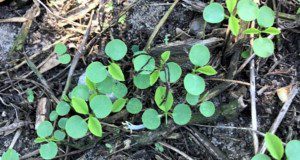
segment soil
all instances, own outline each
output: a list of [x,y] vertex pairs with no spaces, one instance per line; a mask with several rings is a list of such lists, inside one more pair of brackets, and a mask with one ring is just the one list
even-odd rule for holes
[[[18,81],[16,79],[25,75],[32,70],[25,65],[16,70],[6,70],[15,64],[7,63],[7,55],[14,42],[15,38],[19,34],[22,23],[0,23],[0,67],[0,71],[8,71],[0,76],[0,128],[21,120],[31,122],[30,125],[0,133],[0,155],[8,149],[17,130],[21,130],[21,134],[14,146],[15,150],[23,156],[32,153],[40,146],[34,143],[36,136],[34,125],[36,119],[37,101],[42,97],[50,98],[42,87],[37,87],[26,80]],[[263,88],[266,88],[261,94],[257,94],[257,101],[258,131],[264,133],[268,131],[283,105],[276,93],[277,89],[299,82],[300,66],[300,47],[299,22],[297,27],[284,29],[281,35],[275,38],[276,46],[276,53],[267,59],[255,58],[256,87],[258,92]],[[234,84],[225,91],[212,99],[218,109],[227,104],[241,97],[246,106],[238,115],[229,119],[219,119],[212,123],[194,126],[198,132],[206,136],[209,142],[218,148],[230,159],[251,159],[254,150],[251,132],[240,128],[251,128],[251,116],[249,87],[238,84]],[[116,38],[121,38],[128,46],[137,45],[143,48],[157,24],[171,5],[171,1],[141,0],[126,13],[126,20],[124,24],[117,24],[101,36],[101,41],[95,46],[93,51],[80,60],[75,72],[71,88],[75,86],[80,75],[84,72],[84,68],[92,61],[101,59],[105,63],[109,61],[103,57],[103,46],[112,35]],[[181,155],[166,147],[162,153],[155,146],[156,142],[150,144],[118,151],[124,140],[137,135],[148,134],[146,130],[132,133],[122,132],[122,122],[127,121],[137,124],[141,123],[140,116],[125,116],[112,123],[119,128],[115,130],[106,130],[108,135],[95,144],[91,143],[97,140],[93,137],[88,135],[86,139],[72,142],[77,147],[70,147],[69,152],[82,150],[82,152],[68,156],[68,159],[177,159],[185,159]],[[40,51],[69,33],[62,28],[53,25],[53,18],[41,6],[41,13],[34,21],[25,44],[24,54],[32,55],[36,50],[43,53],[35,59],[33,63],[40,64],[53,50]],[[200,38],[192,31],[201,29],[204,25],[200,12],[185,7],[184,2],[179,2],[164,25],[160,29],[158,34],[154,40],[152,46],[163,44],[167,35],[170,42],[183,39],[177,35],[176,29],[180,29],[188,34],[193,38]],[[181,127],[173,132],[171,136],[164,137],[160,140],[180,150],[195,159],[217,159],[208,152],[206,147],[195,142],[185,127]],[[284,142],[294,139],[300,139],[300,95],[297,94],[276,133]],[[56,96],[60,97],[66,82],[67,72],[69,68],[64,65],[59,65],[42,74],[48,81]],[[20,6],[13,6],[8,2],[0,3],[0,19],[22,16],[33,4],[27,1]],[[217,63],[218,77],[224,77],[231,60],[215,58],[213,63]],[[151,107],[151,100],[154,90],[145,91],[133,90],[128,94],[137,95],[145,99],[147,106],[143,109]],[[82,34],[77,33],[67,41],[70,54],[74,56],[76,49],[79,45]],[[182,79],[172,87],[174,94],[177,98],[176,103],[184,102],[184,95],[182,85]],[[282,3],[282,12],[289,14],[295,14],[300,3]],[[249,82],[250,69],[249,64],[234,80]],[[26,89],[34,87],[35,103],[29,103],[26,99]],[[117,13],[112,14],[107,17],[113,19],[127,3],[132,1],[127,1],[122,4],[114,3]],[[129,55],[124,63],[127,70],[126,76],[130,77],[132,72],[129,68],[133,65],[128,61],[133,55]],[[226,28],[225,24],[208,26],[207,34],[218,28]],[[221,83],[217,81],[208,81],[207,90]],[[282,26],[292,21],[279,18],[277,25]],[[33,74],[25,78],[40,83],[38,78]],[[220,55],[224,45],[214,49],[215,55]],[[87,22],[89,16],[84,16],[81,22]],[[237,65],[239,66],[246,60],[241,58]],[[84,144],[94,144],[85,150]],[[54,103],[50,104],[50,109],[55,108]],[[74,0],[69,3],[74,3],[72,7],[77,6]],[[34,155],[29,158],[38,158],[38,155]],[[113,145],[113,149],[109,148],[107,144]],[[197,112],[198,108],[194,107],[193,111]],[[98,34],[92,33],[91,38]],[[223,39],[226,35],[219,35]],[[258,138],[262,142],[263,136]],[[191,69],[185,69],[185,73]],[[62,145],[62,151],[66,146]],[[202,4],[208,1],[201,1]],[[22,62],[22,58],[17,61]]]

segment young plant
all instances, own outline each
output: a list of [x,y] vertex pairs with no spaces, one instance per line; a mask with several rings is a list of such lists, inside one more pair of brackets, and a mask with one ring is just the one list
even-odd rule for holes
[[67,46],[62,43],[59,43],[55,45],[54,51],[57,55],[58,57],[58,61],[62,64],[66,64],[70,63],[71,59],[70,53],[69,55],[67,52]]

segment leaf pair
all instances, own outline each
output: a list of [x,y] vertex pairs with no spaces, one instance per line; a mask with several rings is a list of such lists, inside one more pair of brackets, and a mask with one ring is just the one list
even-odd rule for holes
[[56,44],[54,48],[54,52],[58,55],[58,61],[63,64],[67,64],[71,61],[71,57],[70,54],[66,53],[67,51],[67,46],[62,43],[57,43],[59,44]]

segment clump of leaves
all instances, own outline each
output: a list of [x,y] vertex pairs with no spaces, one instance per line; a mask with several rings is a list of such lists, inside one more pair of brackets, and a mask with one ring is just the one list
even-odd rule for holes
[[71,59],[70,53],[69,55],[67,52],[67,47],[66,45],[62,43],[57,43],[59,44],[56,44],[54,48],[54,52],[56,53],[58,57],[58,61],[62,64],[66,64],[70,63]]

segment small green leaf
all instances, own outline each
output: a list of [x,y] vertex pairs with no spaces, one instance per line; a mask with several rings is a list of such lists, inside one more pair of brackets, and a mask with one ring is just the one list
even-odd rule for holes
[[27,96],[27,99],[29,103],[35,102],[34,101],[34,93],[32,89],[28,89],[26,92]]
[[126,106],[126,109],[129,113],[134,114],[138,114],[142,109],[142,103],[139,99],[135,98],[131,98],[128,102]]
[[160,151],[158,152],[163,152],[164,150],[163,146],[160,144],[159,143],[155,143],[155,150]]
[[166,87],[159,86],[156,90],[155,95],[155,101],[157,105],[160,109],[166,113],[167,112],[170,110],[173,104],[173,96],[171,92],[169,90],[167,94],[167,90]]
[[59,55],[61,55],[67,52],[67,46],[62,43],[57,43],[59,44],[56,44],[54,48],[54,52]]
[[68,118],[62,118],[58,121],[58,125],[61,129],[65,129],[66,121],[67,123]]
[[205,86],[205,82],[203,78],[197,75],[191,74],[190,73],[186,75],[184,79],[184,87],[187,91],[190,94],[195,95],[199,95],[204,92]]
[[72,106],[77,113],[84,114],[89,114],[89,109],[87,104],[84,99],[76,97],[74,97],[73,99],[72,97],[71,104]]
[[259,25],[266,28],[270,27],[274,24],[275,18],[275,14],[273,10],[267,6],[262,6],[259,10],[258,14],[257,21]]
[[122,110],[125,105],[127,101],[127,99],[121,98],[120,98],[116,100],[113,104],[112,112],[118,112]]
[[203,45],[199,44],[194,44],[196,45],[193,45],[189,53],[189,58],[192,63],[193,64],[197,66],[202,66],[206,65],[209,61],[210,57],[210,53],[207,47]]
[[51,111],[50,115],[49,116],[50,121],[55,121],[58,117],[58,115],[56,111]]
[[53,135],[53,136],[56,140],[61,141],[65,139],[66,135],[66,133],[60,130],[56,130]]
[[112,93],[112,89],[115,84],[116,81],[111,77],[109,75],[105,80],[97,84],[96,83],[96,87],[99,91],[100,92],[106,94]]
[[140,74],[150,74],[155,68],[155,62],[154,58],[148,55],[140,55],[133,59],[133,62],[135,71],[139,73]]
[[133,82],[135,86],[139,89],[145,89],[149,87],[150,87],[150,75],[148,74],[140,74],[136,75],[133,79]]
[[48,142],[48,143],[41,145],[39,150],[40,154],[43,159],[52,159],[56,156],[58,152],[58,148],[56,143],[52,142]]
[[285,150],[286,156],[288,160],[298,160],[300,156],[300,141],[298,140],[291,140],[293,141],[289,141],[286,146]]
[[226,6],[230,14],[232,14],[237,3],[237,0],[226,0]]
[[240,0],[237,5],[237,13],[242,20],[247,21],[252,21],[256,19],[258,15],[259,9],[257,4],[252,0]]
[[213,115],[215,112],[215,106],[212,102],[208,101],[206,101],[202,103],[201,104],[199,108],[200,111],[203,116],[208,117],[214,116]]
[[119,65],[115,63],[111,63],[108,67],[108,71],[114,79],[115,79],[119,81],[125,81],[124,75],[122,71],[120,66]]
[[107,96],[103,95],[98,95],[94,97],[90,102],[90,106],[91,108],[95,114],[97,118],[104,118],[108,116],[111,112],[112,111],[113,105],[111,101]]
[[240,20],[237,18],[233,16],[230,16],[229,21],[229,27],[233,35],[236,36],[239,34],[240,27],[239,22]]
[[248,59],[246,58],[250,57],[250,52],[248,51],[244,51],[241,53],[241,57],[245,59]]
[[260,57],[265,58],[269,57],[269,56],[273,55],[274,51],[274,44],[271,39],[265,38],[258,38],[254,40],[253,45],[253,49],[254,53]]
[[85,85],[78,85],[72,90],[71,94],[71,98],[75,98],[75,97],[83,99],[86,101],[89,99],[89,95],[90,93],[89,88]]
[[102,137],[102,128],[101,124],[97,118],[93,117],[89,117],[88,123],[88,127],[91,133],[96,136],[98,137]]
[[67,102],[61,101],[57,104],[56,109],[56,111],[58,115],[63,116],[68,114],[70,110],[70,106]]
[[71,117],[67,120],[65,127],[67,134],[71,137],[75,139],[78,139],[84,137],[86,135],[88,128],[88,126],[84,119],[83,119],[79,116],[77,115],[75,115]]
[[168,60],[170,56],[170,51],[165,51],[165,52],[161,54],[161,59],[163,63],[166,63]]
[[281,33],[282,32],[278,29],[274,27],[270,27],[266,29],[261,32],[274,35],[277,35]]
[[86,69],[86,75],[88,79],[89,77],[89,81],[90,80],[94,83],[99,83],[105,80],[108,74],[106,69],[104,65],[100,62],[92,62],[91,65],[90,63]]
[[184,125],[186,124],[191,120],[192,116],[192,112],[189,106],[185,104],[180,104],[176,105],[173,111],[172,116],[174,120],[175,123],[179,125]]
[[94,91],[95,89],[95,85],[87,76],[85,79],[85,83],[87,86],[89,90]]
[[116,60],[114,61],[120,60],[126,55],[127,51],[127,47],[126,45],[122,40],[118,39],[113,39],[115,40],[112,40],[106,45],[105,50],[106,55],[108,55],[111,59]]
[[186,96],[186,100],[188,104],[192,105],[196,105],[198,103],[199,99],[199,95],[194,95],[187,93]]
[[62,64],[66,64],[70,63],[71,59],[71,56],[68,54],[62,54],[64,55],[59,55],[58,57],[58,61]]
[[1,159],[4,160],[19,160],[19,154],[13,149],[8,149],[7,151],[3,153],[2,157],[1,156],[0,159],[3,158]]
[[264,154],[258,154],[254,156],[251,160],[270,160],[272,159],[268,156]]
[[212,66],[208,65],[206,66],[204,66],[196,69],[196,72],[201,73],[202,73],[209,76],[214,75],[218,74],[217,73],[217,72]]
[[37,135],[42,138],[45,138],[51,135],[54,129],[51,123],[52,122],[47,121],[43,121],[42,123],[38,125],[37,130]]
[[151,72],[150,79],[150,86],[154,85],[157,81],[159,77],[159,72],[160,74],[159,70],[155,70],[152,74]]
[[120,98],[121,98],[125,97],[128,92],[128,90],[125,84],[119,82],[117,83],[113,86],[112,91],[115,97]]
[[260,34],[261,32],[261,31],[255,28],[250,28],[245,30],[244,29],[243,34]]
[[138,52],[140,49],[138,45],[132,45],[131,50],[133,53]]
[[150,130],[154,130],[158,128],[160,126],[161,122],[160,116],[159,115],[157,111],[153,109],[149,109],[145,110],[145,111],[142,116],[142,120],[143,124],[146,128]]
[[172,62],[168,62],[166,65],[165,70],[161,71],[160,72],[160,77],[161,81],[166,82],[166,79],[168,79],[170,83],[174,83],[178,80],[179,80],[180,77],[182,73],[182,70],[180,66],[176,63]]
[[210,4],[204,8],[203,15],[204,20],[207,22],[212,23],[219,23],[224,20],[225,16],[224,9],[219,3],[212,3]]
[[34,141],[34,143],[41,143],[49,141],[45,138],[37,137]]
[[281,139],[275,135],[270,133],[266,133],[264,140],[265,140],[266,144],[266,146],[268,150],[273,158],[279,160],[283,157],[284,151],[284,149]]

